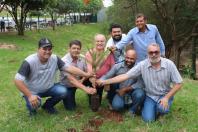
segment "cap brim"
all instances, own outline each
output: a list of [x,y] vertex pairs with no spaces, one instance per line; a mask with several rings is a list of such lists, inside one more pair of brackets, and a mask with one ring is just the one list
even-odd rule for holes
[[45,44],[41,46],[39,47],[54,47],[50,44]]

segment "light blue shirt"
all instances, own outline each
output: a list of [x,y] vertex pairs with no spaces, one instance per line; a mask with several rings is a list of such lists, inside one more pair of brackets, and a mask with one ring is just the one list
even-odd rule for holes
[[[124,74],[130,70],[132,68],[128,68],[128,66],[124,63],[126,62],[121,62],[117,64],[116,64],[112,67],[110,71],[109,71],[99,79],[104,80],[105,80],[119,75]],[[143,82],[144,81],[139,78],[141,77],[136,77],[138,78],[129,79],[120,83],[119,86],[119,88],[127,87],[131,86],[133,89],[138,88],[142,88],[144,87]]]
[[145,31],[146,32],[140,32],[138,28],[136,27],[132,29],[128,32],[127,36],[118,43],[116,45],[117,48],[120,49],[121,49],[130,42],[132,41],[133,46],[137,54],[137,58],[136,63],[137,63],[147,58],[147,49],[148,45],[152,43],[156,43],[159,44],[160,48],[160,51],[162,55],[165,55],[165,48],[164,43],[156,26],[151,24],[147,24],[146,27],[147,27]]

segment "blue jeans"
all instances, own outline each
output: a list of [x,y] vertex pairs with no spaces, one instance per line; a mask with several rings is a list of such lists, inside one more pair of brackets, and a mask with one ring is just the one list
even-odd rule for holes
[[[144,103],[144,105],[142,111],[142,117],[145,122],[150,122],[155,121],[157,113],[158,114],[167,114],[170,110],[170,106],[171,106],[173,101],[173,97],[169,99],[168,104],[168,109],[164,110],[162,106],[161,106],[159,102],[154,101],[154,100],[147,96],[146,97]],[[162,96],[161,96],[160,99],[164,97]]]
[[[37,95],[40,97],[51,97],[49,98],[48,98],[44,104],[46,108],[51,108],[53,107],[60,101],[64,98],[66,97],[67,93],[67,89],[62,85],[58,83],[57,83],[53,85],[50,89],[45,92],[36,94]],[[24,96],[25,100],[26,100],[26,104],[27,108],[31,114],[31,112],[35,112],[41,105],[41,101],[40,99],[40,103],[37,108],[33,108],[28,99],[27,96]]]
[[70,110],[74,110],[76,107],[76,103],[75,98],[76,88],[74,87],[68,87],[67,90],[67,95],[63,100],[63,102],[65,109]]
[[112,104],[113,99],[116,94],[116,90],[119,89],[119,83],[115,83],[117,84],[110,84],[110,89],[111,90],[107,91],[107,98],[110,104]]
[[[144,90],[140,88],[137,88],[133,90],[130,93],[130,95],[132,99],[132,103],[129,109],[130,112],[132,113],[136,113],[138,109],[139,106],[140,108],[143,104],[145,98],[145,94]],[[113,109],[119,111],[123,109],[125,105],[124,98],[124,96],[119,96],[117,93],[113,99],[112,104]]]

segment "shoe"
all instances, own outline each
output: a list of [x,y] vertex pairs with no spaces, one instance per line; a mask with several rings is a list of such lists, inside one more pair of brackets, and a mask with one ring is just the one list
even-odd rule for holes
[[49,114],[58,114],[58,111],[53,107],[51,107],[47,108],[44,104],[42,107],[43,111],[44,110]]

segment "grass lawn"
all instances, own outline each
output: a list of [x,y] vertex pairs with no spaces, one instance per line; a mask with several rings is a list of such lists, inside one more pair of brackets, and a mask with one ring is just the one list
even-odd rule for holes
[[[67,130],[87,131],[116,132],[144,132],[151,131],[157,132],[161,131],[168,132],[166,131],[175,132],[198,132],[198,81],[193,81],[188,79],[184,79],[184,84],[182,89],[175,97],[175,98],[171,113],[161,118],[156,122],[148,124],[144,123],[139,116],[133,118],[129,117],[127,113],[122,113],[122,119],[120,120],[108,117],[108,113],[97,112],[95,113],[88,108],[88,99],[84,92],[77,90],[76,101],[77,99],[77,107],[76,111],[66,111],[61,101],[56,107],[59,111],[59,115],[48,115],[41,109],[39,109],[37,116],[33,118],[29,118],[25,105],[25,101],[21,97],[19,92],[13,84],[13,78],[25,57],[32,53],[36,52],[38,40],[42,37],[46,37],[50,38],[55,46],[53,52],[61,57],[64,55],[67,49],[69,41],[76,39],[82,40],[83,46],[83,52],[85,52],[86,46],[84,45],[91,45],[93,41],[93,36],[97,33],[102,33],[102,27],[98,24],[87,24],[85,25],[75,25],[71,27],[58,27],[55,32],[50,29],[46,30],[26,32],[26,35],[22,37],[15,34],[17,33],[10,33],[0,34],[0,44],[13,44],[18,47],[15,49],[0,49],[0,132],[21,131],[27,132],[40,131],[69,131]],[[91,120],[96,118],[103,122],[98,128],[93,126]],[[102,109],[107,108],[107,102],[104,98],[102,106]]]

